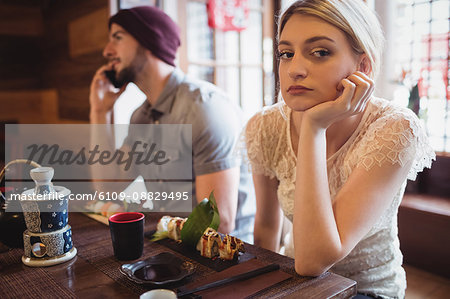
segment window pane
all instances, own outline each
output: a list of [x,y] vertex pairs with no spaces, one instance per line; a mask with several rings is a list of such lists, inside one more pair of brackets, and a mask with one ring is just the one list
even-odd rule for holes
[[[407,26],[411,24],[413,11],[412,7],[409,5],[399,5],[397,8],[397,17],[395,20],[397,26]],[[405,28],[400,28],[403,29]]]
[[396,54],[395,55],[400,63],[409,63],[411,58],[411,46],[408,42],[408,44],[400,44],[395,47]]
[[440,1],[434,1],[432,4],[432,16],[433,20],[437,20],[439,19],[444,20],[448,18],[448,13],[450,9],[450,2],[447,0],[442,0]]
[[281,3],[281,10],[283,11],[287,9],[291,4],[295,2],[295,0],[282,0]]
[[418,61],[420,61],[424,56],[425,58],[426,48],[426,43],[418,42],[416,42],[411,45],[412,46],[412,50],[413,60],[417,62]]
[[430,12],[429,3],[423,3],[419,4],[416,4],[414,7],[414,20],[415,22],[419,22],[428,21],[430,18]]
[[151,6],[155,6],[156,4],[156,0],[121,0],[119,1],[120,7],[118,8],[122,9],[126,9],[138,6],[146,5]]
[[201,66],[190,64],[188,70],[188,74],[194,77],[195,78],[201,79],[209,82],[214,83],[214,68],[212,67]]
[[226,32],[216,31],[216,59],[220,61],[225,61],[228,63],[238,63],[239,59],[239,55],[238,50],[239,50],[238,43],[238,33],[234,31],[230,31]]
[[412,39],[413,35],[413,31],[411,25],[411,23],[407,23],[407,25],[403,26],[399,26],[397,30],[397,42],[400,43],[409,43]]
[[[187,45],[188,57],[189,61],[195,61],[209,59],[214,59],[214,55],[213,51],[214,47],[213,42],[213,34],[212,30],[208,27],[206,7],[205,4],[201,3],[193,2],[189,2],[187,5],[187,26],[190,30],[187,30]],[[194,17],[188,17],[190,16],[196,16]]]
[[229,97],[230,101],[240,106],[239,100],[240,96],[239,95],[239,72],[237,67],[217,67],[217,76],[216,81],[218,86],[226,92]]
[[429,38],[430,28],[430,24],[427,22],[422,22],[420,23],[415,23],[413,26],[413,40],[416,41],[424,41],[428,39]]
[[448,20],[436,20],[431,23],[431,32],[435,33],[434,34],[442,33],[446,34],[449,30],[449,24]]
[[249,2],[249,7],[260,7],[262,4],[262,0],[251,0],[247,1]]
[[[251,116],[262,108],[264,87],[266,92],[271,91],[272,86],[264,86],[273,82],[268,74],[265,85],[263,79],[264,74],[263,67],[263,50],[262,9],[267,14],[268,8],[262,6],[263,0],[249,0],[249,27],[240,32],[215,30],[210,29],[207,24],[206,0],[187,0],[186,4],[187,10],[186,21],[187,43],[188,73],[193,76],[214,83],[227,93],[231,101],[239,104],[242,108],[246,117]],[[266,51],[268,59],[265,67],[272,75],[272,46],[270,43],[270,51]],[[269,94],[272,98],[273,91]],[[267,99],[267,103],[272,102]]]
[[434,34],[432,35],[431,44],[431,57],[434,59],[440,59],[444,61],[442,62],[446,62],[447,57],[448,53],[448,38],[447,34]]
[[242,69],[242,76],[241,80],[242,88],[242,106],[246,117],[248,118],[255,114],[258,110],[259,112],[262,108],[263,96],[262,92],[263,88],[262,83],[262,68],[255,68],[247,67]]
[[432,147],[435,151],[444,151],[445,147],[444,146],[444,140],[442,138],[429,135],[429,140]]
[[445,99],[439,99],[436,98],[432,99],[428,99],[427,105],[426,124],[427,130],[429,135],[442,140],[444,136],[446,124],[445,123],[446,107],[446,103]]
[[241,61],[244,63],[262,63],[262,20],[261,13],[257,12],[251,12],[249,16],[250,20],[250,26],[241,33]]

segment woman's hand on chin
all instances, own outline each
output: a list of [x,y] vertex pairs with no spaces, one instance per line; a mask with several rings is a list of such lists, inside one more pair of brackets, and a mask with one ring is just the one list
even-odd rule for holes
[[374,81],[362,72],[357,71],[341,81],[338,88],[342,90],[341,95],[334,100],[325,102],[315,106],[305,112],[303,117],[309,121],[314,127],[324,129],[328,128],[331,124],[351,116],[363,112],[367,104],[370,99],[374,89]]

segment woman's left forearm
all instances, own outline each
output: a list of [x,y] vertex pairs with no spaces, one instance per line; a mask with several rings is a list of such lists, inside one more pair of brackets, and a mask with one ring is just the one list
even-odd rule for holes
[[316,127],[307,118],[303,118],[299,136],[299,142],[297,158],[294,215],[293,228],[294,232],[295,262],[296,271],[302,275],[318,275],[327,270],[336,260],[340,256],[341,248],[341,242],[333,211],[328,183],[326,153],[326,129]]

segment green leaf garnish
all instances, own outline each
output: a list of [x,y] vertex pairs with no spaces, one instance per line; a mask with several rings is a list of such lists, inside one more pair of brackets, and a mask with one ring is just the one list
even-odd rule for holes
[[169,237],[168,232],[169,231],[157,231],[152,235],[152,239],[150,241],[154,242],[157,241],[164,239]]
[[181,231],[181,238],[182,242],[194,248],[195,248],[199,240],[206,229],[206,228],[210,227],[216,230],[220,224],[220,217],[213,191],[212,191],[209,197],[209,199],[205,199],[197,205],[189,216],[183,227]]

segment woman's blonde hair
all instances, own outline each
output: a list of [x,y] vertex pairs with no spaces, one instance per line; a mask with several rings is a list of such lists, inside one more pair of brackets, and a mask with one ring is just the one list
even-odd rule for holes
[[379,22],[373,11],[361,0],[301,0],[293,3],[281,16],[279,20],[278,37],[279,38],[287,22],[293,14],[298,14],[311,15],[319,18],[342,30],[347,37],[354,52],[358,54],[366,54],[370,62],[371,70],[369,74],[371,78],[375,78],[379,71],[384,42],[384,36]]

